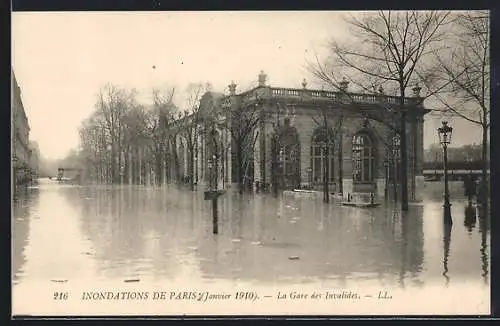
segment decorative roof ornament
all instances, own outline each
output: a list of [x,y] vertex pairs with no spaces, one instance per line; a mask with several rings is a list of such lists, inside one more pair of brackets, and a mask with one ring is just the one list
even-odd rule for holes
[[307,80],[304,78],[302,82],[303,89],[306,89],[307,87]]
[[258,77],[259,87],[263,87],[266,86],[267,75],[265,74],[263,70],[261,70],[259,75]]
[[237,85],[233,82],[235,81],[231,81],[231,83],[232,84],[228,85],[230,93],[230,95],[235,95],[236,93],[236,89]]
[[347,91],[348,86],[349,84],[349,82],[344,76],[342,80],[339,84],[340,86],[341,91],[342,90],[343,91]]
[[420,98],[420,93],[422,88],[420,87],[418,81],[413,89],[412,88],[414,96],[418,98],[419,96]]

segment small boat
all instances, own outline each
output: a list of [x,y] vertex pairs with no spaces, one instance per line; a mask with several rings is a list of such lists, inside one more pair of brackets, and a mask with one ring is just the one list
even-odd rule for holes
[[312,190],[300,189],[294,189],[293,192],[302,193],[316,193],[317,191]]
[[366,208],[371,208],[380,206],[380,203],[375,203],[357,202],[342,202],[342,205],[345,206],[355,207]]

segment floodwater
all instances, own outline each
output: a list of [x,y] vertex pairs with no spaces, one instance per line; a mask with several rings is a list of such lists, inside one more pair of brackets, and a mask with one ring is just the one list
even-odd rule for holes
[[467,203],[458,191],[452,194],[453,227],[444,227],[442,217],[442,202],[435,184],[427,184],[425,201],[411,205],[406,215],[389,202],[372,209],[343,207],[337,199],[329,204],[322,203],[321,198],[308,198],[283,195],[276,199],[269,195],[240,195],[230,190],[219,199],[219,235],[212,234],[212,203],[204,200],[202,190],[194,192],[170,186],[151,188],[136,186],[72,186],[41,179],[37,187],[28,189],[13,203],[12,248],[13,295],[34,284],[76,283],[115,284],[122,282],[186,285],[192,284],[234,287],[245,286],[273,287],[306,286],[318,288],[343,288],[378,287],[395,291],[456,288],[458,292],[466,284],[485,297],[477,299],[489,306],[489,272],[490,260],[488,216],[479,216],[473,208],[467,208]]

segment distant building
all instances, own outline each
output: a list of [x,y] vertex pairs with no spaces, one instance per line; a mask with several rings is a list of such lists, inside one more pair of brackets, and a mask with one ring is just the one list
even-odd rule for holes
[[14,72],[11,70],[12,74],[11,85],[11,105],[12,109],[11,122],[11,147],[12,169],[12,177],[14,189],[29,182],[31,173],[30,170],[30,160],[31,152],[29,144],[29,140],[30,126],[24,108],[21,96],[21,91],[16,79]]
[[30,167],[32,179],[36,179],[39,177],[40,173],[40,152],[38,143],[34,141],[30,141],[30,148],[31,152],[30,163]]
[[[373,192],[383,197],[389,186],[394,187],[392,193],[397,193],[400,186],[400,167],[399,137],[389,127],[394,121],[387,117],[387,113],[398,109],[399,98],[385,95],[382,88],[375,94],[349,93],[347,80],[343,83],[344,91],[338,92],[308,89],[305,79],[302,88],[292,88],[272,87],[266,84],[267,77],[262,71],[258,77],[259,85],[255,88],[237,95],[235,83],[229,84],[230,94],[226,96],[211,92],[205,93],[200,104],[200,111],[208,115],[219,112],[225,120],[212,131],[201,120],[193,163],[182,141],[178,145],[184,173],[190,174],[186,166],[194,165],[193,177],[199,183],[207,183],[215,166],[219,184],[236,184],[241,175],[247,185],[271,185],[275,179],[281,190],[301,187],[321,189],[327,168],[331,191],[354,192]],[[405,107],[408,113],[407,128],[408,185],[410,199],[417,199],[422,192],[424,179],[423,172],[423,129],[424,115],[430,111],[424,108],[419,93],[420,89],[415,86],[413,96],[405,98]],[[228,112],[239,112],[243,115],[257,107],[261,118],[249,138],[254,144],[246,144],[243,151],[238,151],[230,131],[237,126],[239,117]],[[329,147],[329,162],[325,161],[325,137],[324,126],[317,122],[322,121],[323,111],[327,117],[329,129],[342,124]],[[239,172],[238,155],[244,156],[247,163]],[[211,143],[215,133],[220,145],[214,149]]]

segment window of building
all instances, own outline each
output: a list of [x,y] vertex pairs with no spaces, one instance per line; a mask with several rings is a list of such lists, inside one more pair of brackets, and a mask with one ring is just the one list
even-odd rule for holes
[[353,137],[352,144],[353,172],[353,181],[359,183],[372,182],[374,177],[374,151],[373,144],[370,137],[366,134],[358,134]]
[[295,168],[296,170],[297,155],[296,146],[292,145],[283,145],[280,149],[279,154],[279,158],[278,160],[282,168],[282,173],[285,175],[292,175],[296,173]]
[[329,182],[335,182],[334,155],[334,148],[333,144],[330,144],[328,154],[328,162],[326,162],[326,152],[325,154],[326,145],[324,131],[320,129],[316,131],[313,137],[313,141],[311,147],[311,169],[312,183],[319,184],[323,183],[325,176],[325,164],[327,164],[329,178]]

